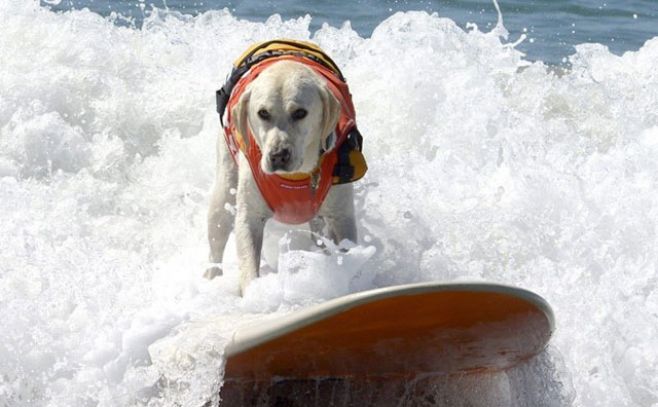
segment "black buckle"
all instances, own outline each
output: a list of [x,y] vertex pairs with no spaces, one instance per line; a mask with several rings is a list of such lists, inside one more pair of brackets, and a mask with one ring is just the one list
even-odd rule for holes
[[363,137],[359,131],[356,127],[352,127],[354,128],[348,133],[346,140],[349,144],[351,148],[355,150],[362,151],[362,149]]
[[223,116],[229,101],[232,92],[235,86],[243,74],[247,71],[249,67],[242,67],[238,68],[234,68],[225,83],[220,89],[216,91],[216,108],[218,113],[220,117],[220,121],[224,126],[223,120]]
[[223,127],[223,115],[225,111],[230,98],[230,94],[226,90],[224,85],[222,88],[216,91],[216,107],[220,117],[220,122],[222,122]]

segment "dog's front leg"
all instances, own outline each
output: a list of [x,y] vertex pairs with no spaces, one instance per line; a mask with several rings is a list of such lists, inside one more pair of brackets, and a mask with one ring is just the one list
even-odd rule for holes
[[208,213],[208,220],[207,227],[210,250],[209,261],[213,264],[205,271],[204,277],[211,279],[223,274],[222,266],[224,250],[234,223],[234,215],[227,206],[235,206],[236,201],[235,194],[230,191],[237,187],[238,169],[226,145],[223,135],[220,135],[217,140],[217,160],[215,184],[213,188]]
[[328,230],[330,238],[337,244],[346,239],[357,244],[357,228],[354,214],[355,210],[354,207],[353,188],[352,184],[343,184],[341,185],[336,185],[332,187],[320,210],[320,214],[323,218]]
[[262,247],[264,226],[266,219],[262,217],[252,218],[246,213],[239,212],[236,219],[236,225],[235,229],[236,235],[239,264],[240,278],[240,295],[243,295],[247,286],[254,278],[258,277],[260,264],[260,256]]
[[265,224],[271,213],[254,182],[247,164],[240,165],[240,172],[237,196],[237,210],[235,226],[236,242],[238,254],[240,277],[240,294],[244,295],[247,285],[259,275],[260,259],[263,240],[263,235]]

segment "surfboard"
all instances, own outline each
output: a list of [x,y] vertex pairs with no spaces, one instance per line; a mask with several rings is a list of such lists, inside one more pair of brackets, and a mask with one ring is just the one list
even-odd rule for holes
[[272,383],[301,383],[307,381],[342,382],[377,382],[398,381],[421,375],[449,375],[499,371],[508,369],[535,356],[545,348],[554,330],[554,316],[549,304],[538,295],[523,289],[497,284],[475,283],[422,283],[390,287],[352,294],[294,312],[283,317],[243,328],[237,331],[227,347],[223,386],[220,394],[223,400],[246,400],[255,397]]

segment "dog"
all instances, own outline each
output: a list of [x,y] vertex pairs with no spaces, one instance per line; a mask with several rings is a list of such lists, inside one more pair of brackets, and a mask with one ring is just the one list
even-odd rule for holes
[[[211,264],[204,276],[210,279],[223,274],[222,263],[225,246],[231,231],[235,231],[240,277],[240,294],[243,295],[249,283],[258,276],[265,223],[273,217],[285,223],[309,222],[312,232],[328,235],[336,244],[346,240],[357,243],[357,229],[355,219],[353,181],[363,176],[366,167],[361,152],[361,136],[356,128],[350,94],[340,72],[331,59],[313,44],[299,41],[276,40],[255,45],[247,56],[238,61],[229,81],[218,93],[218,109],[222,122],[225,109],[228,119],[224,126],[224,137],[218,137],[216,177],[208,212],[208,236]],[[356,155],[357,171],[353,162]]]

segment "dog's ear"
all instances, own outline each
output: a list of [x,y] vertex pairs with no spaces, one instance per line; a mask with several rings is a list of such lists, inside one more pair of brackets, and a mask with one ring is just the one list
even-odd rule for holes
[[242,94],[237,102],[232,109],[231,114],[232,120],[234,121],[236,130],[238,131],[243,142],[245,146],[249,146],[249,134],[247,130],[248,122],[248,106],[250,98],[251,91],[247,88]]
[[341,108],[340,104],[331,91],[325,86],[320,90],[323,106],[323,114],[321,126],[322,132],[321,137],[321,146],[323,151],[327,151],[334,147],[336,139],[334,132],[340,116]]

